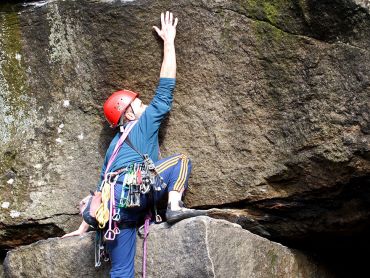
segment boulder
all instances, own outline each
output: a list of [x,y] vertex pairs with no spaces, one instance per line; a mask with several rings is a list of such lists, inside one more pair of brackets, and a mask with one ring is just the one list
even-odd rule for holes
[[4,273],[3,265],[1,263],[0,268],[0,278],[4,278],[5,274]]
[[56,277],[108,277],[108,267],[97,270],[94,266],[94,243],[95,233],[91,232],[83,236],[63,239],[57,238],[50,238],[46,240],[42,240],[29,245],[25,245],[8,252],[7,256],[4,262],[4,267],[5,277]]
[[[238,225],[222,220],[216,220],[203,216],[182,221],[172,226],[165,224],[151,225],[148,240],[147,277],[236,277],[240,278],[265,277],[312,277],[323,278],[332,276],[311,259],[294,250],[288,248],[282,245],[268,240],[244,230]],[[55,238],[41,241],[30,245],[20,247],[8,253],[5,263],[6,276],[14,278],[41,277],[108,277],[108,268],[98,271],[94,270],[93,245],[94,231],[84,236],[64,239]],[[142,239],[138,238],[136,264],[136,277],[141,277],[142,253]]]

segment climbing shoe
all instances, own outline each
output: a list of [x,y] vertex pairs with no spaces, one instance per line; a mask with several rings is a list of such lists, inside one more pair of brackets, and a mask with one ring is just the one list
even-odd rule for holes
[[171,210],[171,204],[169,203],[167,207],[166,215],[167,223],[172,224],[184,219],[199,216],[208,214],[206,210],[200,210],[185,208],[182,201],[179,201],[180,210]]

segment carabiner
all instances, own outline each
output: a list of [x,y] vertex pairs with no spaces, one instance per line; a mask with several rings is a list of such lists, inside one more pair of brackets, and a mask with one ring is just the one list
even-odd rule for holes
[[161,223],[162,221],[162,219],[160,215],[158,214],[156,214],[155,219],[155,223]]
[[120,234],[120,229],[118,227],[117,222],[114,222],[114,227],[113,231],[115,234],[116,235]]
[[121,220],[120,219],[120,209],[118,209],[118,210],[113,217],[112,220],[117,221]]
[[104,236],[104,239],[108,241],[113,241],[115,239],[115,235],[116,235],[113,230],[109,228],[106,232]]

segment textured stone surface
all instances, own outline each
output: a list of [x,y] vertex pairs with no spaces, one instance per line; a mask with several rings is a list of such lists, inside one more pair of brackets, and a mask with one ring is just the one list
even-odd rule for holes
[[[151,226],[148,240],[147,277],[195,277],[199,278],[208,277],[267,277],[331,277],[323,269],[311,260],[298,252],[260,237],[240,228],[240,226],[221,220],[216,220],[206,217],[199,217],[182,221],[170,227],[165,224]],[[81,238],[59,239],[51,239],[27,246],[18,248],[8,253],[5,264],[6,274],[10,277],[98,277],[103,277],[107,272],[95,272],[93,265],[93,255],[92,244],[93,232]],[[140,238],[137,245],[136,276],[141,278],[142,249],[141,251],[142,242]],[[82,257],[82,253],[86,255]]]
[[157,1],[61,1],[56,0],[31,5],[18,9],[10,5],[0,7],[0,157],[0,248],[5,249],[61,234],[78,226],[77,202],[91,189],[95,187],[106,146],[113,134],[104,122],[101,105],[110,93],[120,87],[139,91],[146,102],[150,100],[157,82],[161,60],[161,43],[150,26],[159,24],[158,16],[162,10],[171,9],[179,18],[177,45],[178,79],[173,109],[161,132],[163,156],[182,151],[192,157],[194,168],[186,203],[190,206],[229,208],[248,212],[248,218],[233,214],[233,219],[247,227],[250,221],[274,238],[305,238],[311,234],[334,233],[339,236],[369,229],[370,194],[369,189],[370,158],[369,154],[370,40],[370,19],[368,7],[364,1],[231,1],[227,0]]
[[3,268],[3,266],[1,263],[0,268],[0,277],[3,278],[5,276]]
[[52,238],[40,241],[27,246],[23,246],[8,253],[4,265],[5,277],[13,278],[18,277],[66,277],[108,277],[108,265],[97,271],[94,266],[94,241],[95,233],[91,232],[85,236],[64,239],[56,238]]

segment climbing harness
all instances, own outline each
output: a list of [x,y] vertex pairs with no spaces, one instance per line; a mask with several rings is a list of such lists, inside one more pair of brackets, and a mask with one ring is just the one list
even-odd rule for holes
[[[120,232],[119,226],[123,228],[120,215],[121,209],[126,209],[142,207],[144,205],[141,197],[145,195],[151,195],[153,199],[154,210],[155,214],[155,223],[163,222],[157,210],[153,192],[165,189],[167,185],[157,171],[154,163],[147,154],[142,154],[133,146],[128,137],[129,133],[138,121],[132,121],[127,125],[125,129],[121,129],[122,134],[117,143],[107,164],[103,180],[99,188],[102,193],[102,201],[96,213],[96,219],[98,223],[99,230],[97,232],[95,247],[95,266],[98,267],[101,265],[101,259],[109,260],[105,247],[104,241],[113,241]],[[143,163],[133,163],[126,167],[112,172],[108,172],[124,141],[143,158]],[[117,204],[114,194],[118,179],[121,174],[124,174],[121,195]],[[145,232],[147,237],[150,217],[147,216],[145,220]],[[146,249],[146,238],[145,240],[145,251]]]
[[96,213],[96,217],[100,229],[103,229],[109,220],[109,225],[108,230],[106,234],[107,238],[114,240],[115,236],[113,236],[112,231],[112,220],[114,204],[114,185],[116,184],[119,174],[123,173],[126,169],[121,169],[120,171],[112,172],[108,172],[119,151],[124,141],[127,137],[129,133],[138,121],[131,121],[125,129],[118,141],[107,164],[106,169],[103,180],[99,188],[102,193],[102,202],[99,207]]
[[[134,163],[127,167],[115,172],[110,172],[106,174],[101,186],[102,194],[102,202],[96,213],[96,219],[100,229],[107,228],[103,238],[106,240],[114,240],[119,231],[117,224],[120,220],[120,212],[122,208],[128,209],[142,206],[141,199],[142,195],[148,194],[152,191],[159,191],[165,188],[166,185],[155,169],[153,161],[146,155],[144,155],[145,158],[143,163]],[[122,189],[119,201],[117,205],[114,196],[114,189],[117,185],[117,181],[121,173],[126,173],[122,185]],[[162,222],[161,218],[157,212],[156,206],[154,207],[156,218],[156,222]]]
[[[144,170],[144,172],[142,172],[142,181],[144,193],[146,189],[151,190],[154,192],[164,190],[167,186],[163,179],[158,172],[153,161],[151,159],[147,154],[143,154],[138,151],[132,144],[128,137],[126,143],[134,150],[143,158]],[[160,216],[157,211],[156,205],[155,194],[152,194],[153,200],[153,204],[155,215],[155,222],[158,223],[162,222],[162,218]]]

